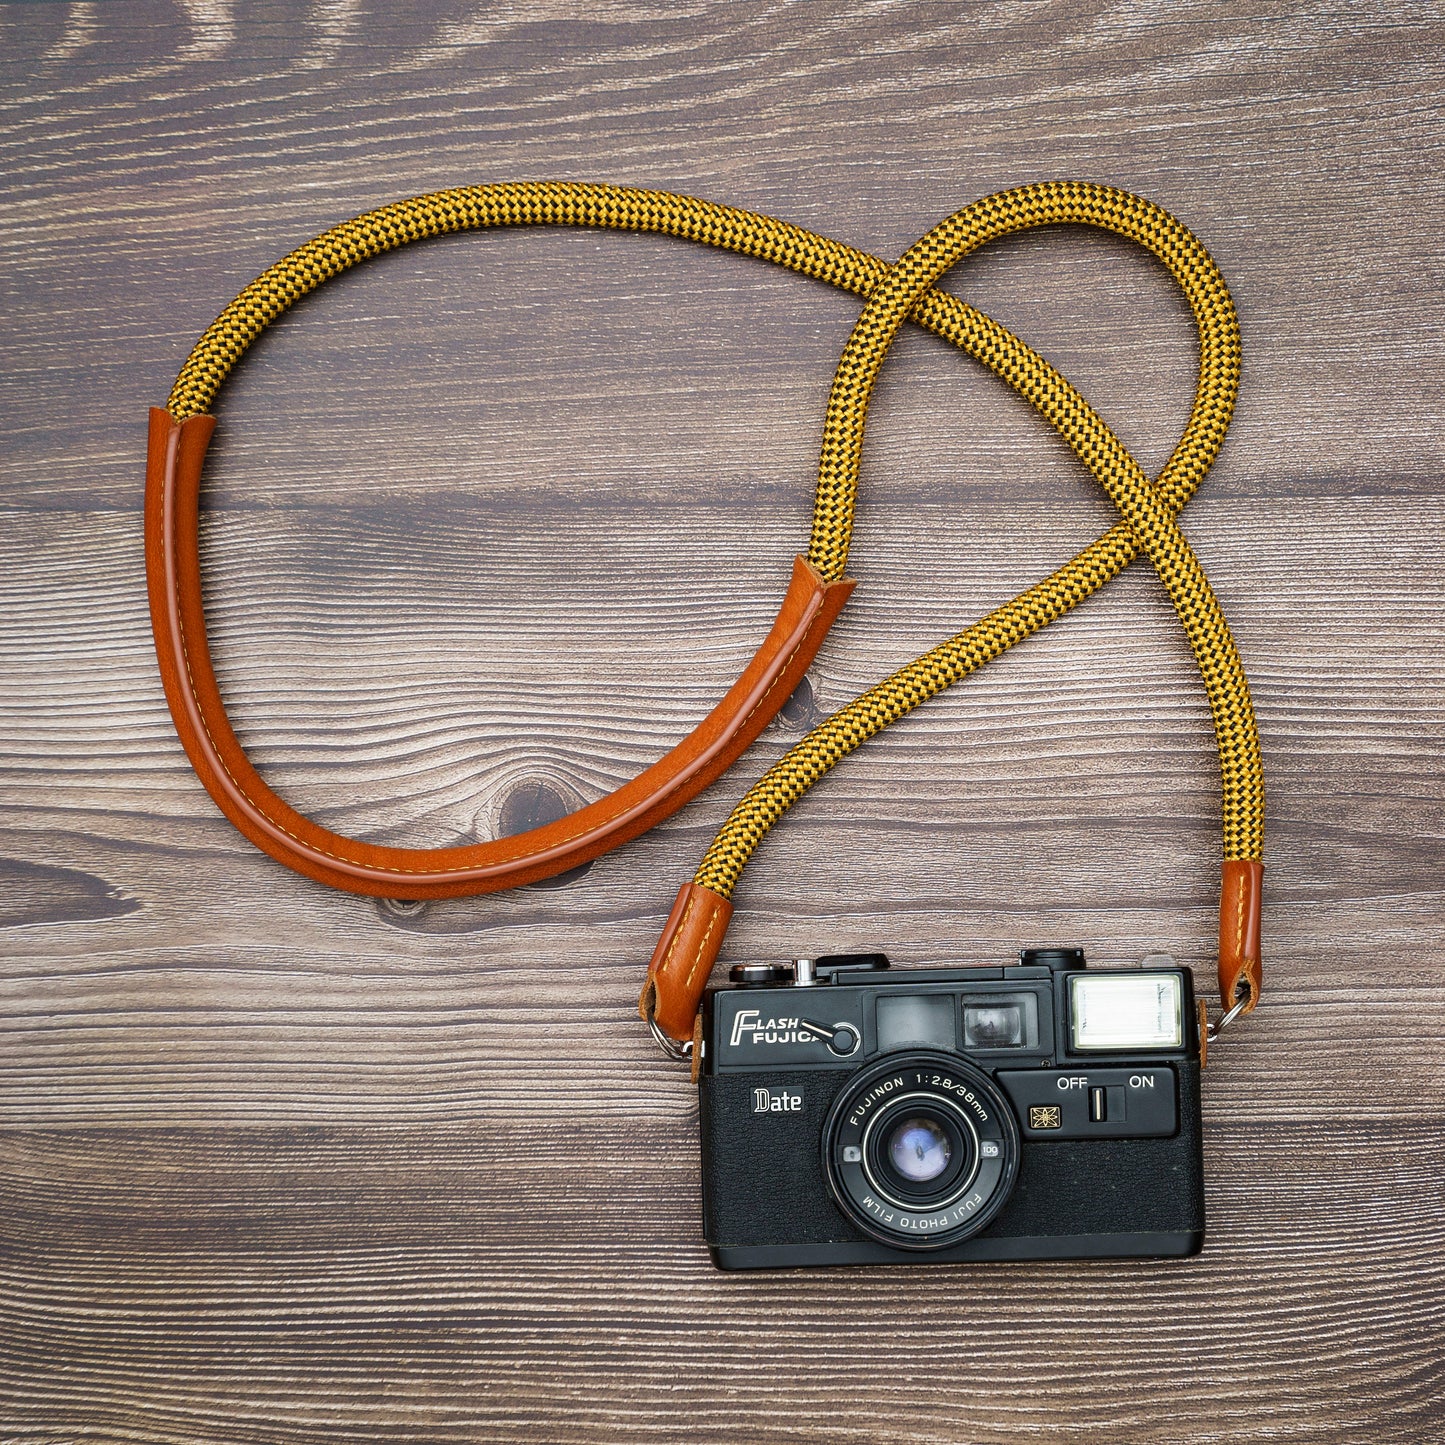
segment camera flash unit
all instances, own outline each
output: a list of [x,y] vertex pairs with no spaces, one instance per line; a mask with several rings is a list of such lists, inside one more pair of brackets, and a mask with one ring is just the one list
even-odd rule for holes
[[1183,1019],[1181,982],[1178,974],[1144,973],[1132,975],[1079,975],[1070,979],[1071,1045],[1074,1050],[1124,1050],[1158,1048],[1178,1049],[1183,1043]]

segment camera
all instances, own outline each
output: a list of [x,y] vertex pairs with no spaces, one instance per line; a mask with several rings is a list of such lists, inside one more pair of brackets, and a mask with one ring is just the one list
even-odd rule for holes
[[893,970],[883,954],[843,955],[733,968],[733,988],[712,990],[704,1001],[699,1074],[704,1233],[715,1263],[723,1270],[857,1264],[1192,1255],[1203,1245],[1204,1216],[1198,1025],[1190,972],[1158,954],[1134,969],[1088,969],[1078,948],[1022,949],[1018,965],[995,968]]

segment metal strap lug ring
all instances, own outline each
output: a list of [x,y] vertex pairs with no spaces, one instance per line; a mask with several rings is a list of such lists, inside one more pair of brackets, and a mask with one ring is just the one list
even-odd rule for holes
[[1210,1023],[1207,1028],[1206,1035],[1208,1042],[1214,1042],[1223,1032],[1245,1009],[1249,1001],[1248,995],[1234,1005],[1220,1017],[1217,1023]]
[[679,1041],[674,1039],[657,1024],[654,1016],[653,1005],[649,1003],[646,1014],[646,1021],[653,1038],[665,1056],[670,1060],[677,1062],[685,1062],[690,1061],[693,1049],[693,1040]]

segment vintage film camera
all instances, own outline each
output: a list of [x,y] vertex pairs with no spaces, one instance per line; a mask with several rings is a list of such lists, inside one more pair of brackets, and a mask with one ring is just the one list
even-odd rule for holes
[[1138,969],[1086,969],[1082,950],[1023,949],[1017,967],[891,971],[883,954],[801,959],[788,966],[746,965],[733,969],[734,988],[711,991],[704,1004],[700,1085],[704,1232],[715,1262],[724,1269],[868,1263],[1190,1255],[1202,1246],[1204,1221],[1200,1109],[1200,1057],[1191,974],[1160,954]]

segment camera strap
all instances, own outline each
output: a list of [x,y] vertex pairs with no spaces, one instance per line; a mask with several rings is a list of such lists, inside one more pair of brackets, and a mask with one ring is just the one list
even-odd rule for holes
[[[244,289],[203,335],[183,367],[165,407],[151,412],[145,516],[146,563],[151,614],[163,684],[179,736],[198,775],[222,811],[257,846],[300,873],[337,888],[374,896],[438,898],[491,892],[554,876],[640,835],[714,782],[761,732],[797,686],[854,586],[846,575],[867,407],[883,358],[906,319],[951,341],[1007,382],[1051,423],[1105,488],[1122,520],[1059,570],[889,677],[816,727],[745,794],[677,899],[649,967],[639,1010],[669,1052],[684,1056],[693,1038],[700,998],[724,937],[740,872],[770,827],[829,769],[870,736],[1069,610],[1146,552],[1170,595],[1204,679],[1218,742],[1223,790],[1224,871],[1220,913],[1219,978],[1225,1023],[1256,1005],[1261,985],[1259,938],[1263,829],[1263,774],[1248,685],[1219,603],[1175,519],[1219,453],[1237,395],[1240,353],[1237,318],[1225,282],[1205,249],[1179,221],[1144,199],[1081,182],[1031,185],[989,196],[948,218],[892,263],[776,219],[666,192],[561,182],[470,186],[406,199],[340,224],[280,260]],[[207,648],[197,533],[200,478],[215,419],[208,412],[227,375],[262,331],[301,297],[361,261],[425,237],[480,227],[564,225],[667,234],[767,260],[867,298],[836,370],[827,406],[809,550],[798,558],[777,618],[747,667],[711,713],[671,752],[615,792],[552,824],[503,839],[440,849],[393,848],[339,835],[298,813],[264,783],[231,729]],[[1058,222],[1094,225],[1135,240],[1163,263],[1185,293],[1199,332],[1201,370],[1190,420],[1162,473],[1152,480],[1064,377],[1002,326],[934,284],[959,259],[999,236]]]

